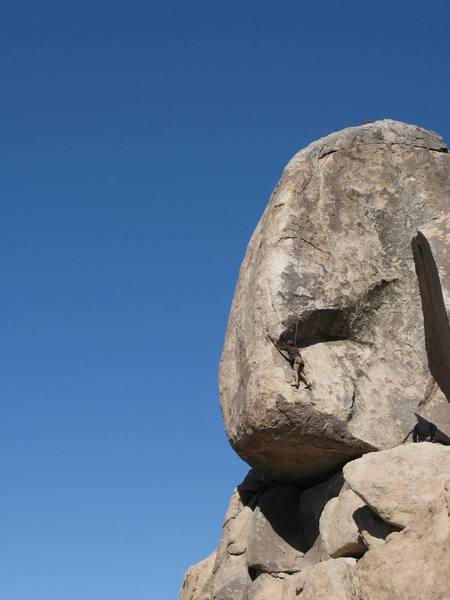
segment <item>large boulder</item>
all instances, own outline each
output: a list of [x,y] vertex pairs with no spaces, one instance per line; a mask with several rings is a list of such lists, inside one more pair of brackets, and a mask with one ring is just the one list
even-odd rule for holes
[[[273,478],[297,481],[307,485],[320,481],[348,461],[368,451],[392,447],[401,442],[415,422],[414,410],[423,396],[429,376],[422,325],[422,313],[410,242],[419,225],[450,208],[449,156],[443,140],[434,133],[406,124],[388,120],[336,132],[306,147],[289,162],[252,237],[241,270],[230,313],[220,371],[220,397],[226,429],[231,445],[245,461]],[[303,350],[308,378],[312,381],[312,390],[290,387],[290,367],[267,337],[268,332],[274,340],[294,340]]]
[[352,490],[386,522],[398,527],[404,527],[414,522],[424,506],[431,505],[443,492],[450,473],[450,447],[426,442],[415,444],[410,444],[392,449],[369,454],[347,464],[343,471],[345,479]]
[[419,513],[414,523],[400,533],[393,533],[383,545],[367,552],[357,565],[356,569],[363,600],[409,600],[413,599],[446,600],[450,599],[450,520],[448,516],[448,507],[442,495]]
[[420,227],[412,242],[414,257],[421,295],[424,321],[426,346],[430,371],[449,401],[450,399],[450,328],[449,324],[450,306],[450,213],[446,213],[436,217],[429,223]]

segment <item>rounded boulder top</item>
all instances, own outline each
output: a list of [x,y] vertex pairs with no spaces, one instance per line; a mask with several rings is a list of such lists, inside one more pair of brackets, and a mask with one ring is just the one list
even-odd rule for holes
[[[312,483],[319,481],[353,458],[370,451],[392,447],[400,443],[415,422],[414,411],[424,394],[429,377],[424,342],[422,313],[410,242],[418,227],[440,213],[450,209],[450,159],[445,142],[438,134],[394,120],[382,120],[333,133],[307,146],[289,161],[253,234],[240,270],[229,318],[219,376],[221,405],[227,434],[234,449],[248,464],[275,479]],[[292,369],[285,352],[279,350],[274,343],[293,342],[301,351],[311,389],[290,386]]]

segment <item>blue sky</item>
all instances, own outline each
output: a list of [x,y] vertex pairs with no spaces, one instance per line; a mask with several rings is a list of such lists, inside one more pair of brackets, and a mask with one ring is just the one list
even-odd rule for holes
[[1,370],[0,463],[2,487],[0,498],[0,597],[6,600],[175,600],[185,567],[205,557],[216,545],[229,495],[248,469],[227,445],[217,398],[217,370],[229,305],[246,244],[286,161],[300,148],[327,132],[388,116],[434,129],[450,139],[449,97],[450,5],[447,1],[358,2],[351,0],[212,2],[18,1],[3,4],[0,14],[0,178]]

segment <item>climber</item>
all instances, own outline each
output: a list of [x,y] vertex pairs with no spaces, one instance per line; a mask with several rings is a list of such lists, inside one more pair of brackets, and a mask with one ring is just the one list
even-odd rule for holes
[[292,377],[291,386],[296,387],[298,390],[301,381],[305,382],[305,389],[311,389],[311,383],[308,382],[304,374],[305,363],[298,347],[294,345],[291,340],[284,344],[276,342],[268,335],[270,340],[280,352],[285,351],[288,355],[287,361],[288,360],[292,369]]
[[413,443],[424,442],[433,442],[437,431],[437,429],[435,425],[424,420],[419,419],[419,420],[414,427],[413,432]]

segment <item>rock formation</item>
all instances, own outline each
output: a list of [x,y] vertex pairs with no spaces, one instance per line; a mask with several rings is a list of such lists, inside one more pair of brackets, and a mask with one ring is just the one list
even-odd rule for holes
[[[444,141],[437,135],[414,126],[392,121],[381,121],[329,135],[299,152],[288,164],[251,239],[240,272],[230,314],[219,375],[221,404],[227,433],[234,450],[253,467],[276,477],[309,484],[327,476],[347,461],[369,451],[393,447],[401,442],[414,423],[414,410],[423,397],[429,376],[424,345],[421,305],[410,242],[418,227],[449,208],[450,195],[449,158]],[[295,340],[302,348],[313,390],[295,390],[289,385],[290,367],[266,336],[269,332],[274,339]]]
[[434,218],[429,224],[420,227],[412,243],[423,308],[425,336],[429,368],[431,373],[448,399],[450,401],[450,328],[449,324],[450,304],[450,214],[446,213]]
[[[344,469],[345,482],[336,476],[314,488],[304,489],[300,486],[274,483],[244,500],[238,490],[234,491],[225,520],[221,542],[217,553],[187,571],[179,600],[298,600],[371,600],[426,598],[433,600],[448,600],[450,596],[450,483],[449,479],[450,447],[427,443],[404,446],[369,454],[348,463]],[[315,532],[315,539],[308,539],[308,533]],[[330,498],[341,485],[341,492]]]
[[[219,373],[221,407],[230,444],[253,469],[233,492],[225,518],[219,547],[209,558],[187,570],[179,600],[383,600],[419,598],[442,600],[450,599],[450,445],[450,406],[446,399],[450,357],[445,328],[450,291],[447,268],[448,218],[440,216],[450,211],[450,158],[441,136],[411,125],[388,120],[336,132],[306,147],[289,162],[252,237],[242,265],[230,315]],[[301,348],[312,390],[290,387],[290,366],[268,336],[279,343],[290,340]],[[439,421],[436,443],[411,444],[410,433],[417,418]]]

